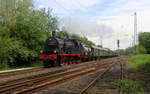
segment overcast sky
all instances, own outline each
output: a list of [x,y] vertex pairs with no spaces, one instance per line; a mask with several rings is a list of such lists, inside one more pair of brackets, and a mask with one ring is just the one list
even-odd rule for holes
[[138,32],[150,32],[150,4],[150,0],[34,0],[35,2],[35,6],[38,8],[52,8],[53,10],[53,15],[59,17],[59,26],[65,28],[71,33],[79,34],[79,35],[88,37],[88,39],[93,41],[93,42],[97,44],[101,44],[100,40],[101,38],[99,37],[102,37],[103,42],[103,46],[109,48],[113,50],[117,49],[117,41],[119,38],[120,42],[120,48],[126,48],[131,46],[132,44],[133,38],[132,40],[134,29],[134,12],[138,13],[137,14],[137,22]]

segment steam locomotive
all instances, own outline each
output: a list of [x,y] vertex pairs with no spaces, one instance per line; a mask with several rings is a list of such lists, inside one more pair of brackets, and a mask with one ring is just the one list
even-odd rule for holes
[[116,56],[118,55],[114,52],[110,50],[102,48],[95,46],[90,46],[85,44],[78,40],[71,39],[63,37],[60,37],[56,36],[55,31],[52,31],[52,36],[48,38],[45,42],[44,49],[39,56],[40,58],[43,62],[44,67],[55,66],[67,65],[72,64],[79,63],[84,61],[97,60],[95,59],[110,57]]

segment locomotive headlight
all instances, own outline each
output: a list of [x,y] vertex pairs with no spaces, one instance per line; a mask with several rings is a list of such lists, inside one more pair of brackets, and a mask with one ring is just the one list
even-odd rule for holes
[[54,54],[55,53],[58,51],[54,50]]
[[43,53],[42,49],[40,52],[41,53]]

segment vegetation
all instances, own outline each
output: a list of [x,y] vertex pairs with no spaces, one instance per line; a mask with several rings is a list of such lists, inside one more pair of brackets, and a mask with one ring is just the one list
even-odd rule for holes
[[133,79],[131,80],[122,80],[115,83],[116,86],[121,86],[123,88],[123,92],[126,94],[148,94],[146,93],[144,93],[142,89],[139,88],[141,87],[139,83],[140,82],[136,82],[132,80],[141,81],[141,79],[144,83],[145,82],[143,86],[143,88],[144,88],[146,92],[149,92],[150,88],[149,79],[148,79],[150,76],[150,32],[144,32],[140,33],[138,38],[139,42],[138,45],[124,49],[120,49],[115,51],[117,52],[121,55],[126,55],[130,56],[128,58],[129,61],[128,62],[131,67],[131,71],[129,67],[129,73],[128,71],[126,75],[127,77],[125,78],[129,79]]
[[150,78],[150,55],[148,54],[140,54],[136,55],[133,55],[128,57],[129,62],[128,60],[128,62],[132,69],[130,71],[130,68],[128,73],[127,71],[126,77],[127,79],[131,79],[135,81],[135,80],[138,81],[142,81],[144,82],[143,87],[143,88],[145,92],[146,93],[139,93],[142,94],[148,94],[148,93],[150,89],[149,76]]
[[119,49],[115,51],[121,55],[127,55],[140,54],[146,54],[147,53],[146,49],[142,46],[141,45],[137,45],[133,47],[129,47],[125,49]]
[[[0,0],[1,4],[0,18],[0,46],[1,44],[0,51],[0,69],[4,69],[8,67],[28,66],[32,65],[33,61],[36,62],[38,62],[38,55],[43,46],[44,45],[42,45],[45,40],[50,34],[48,31],[48,30],[52,30],[56,28],[57,28],[57,20],[56,18],[51,16],[51,12],[50,8],[47,12],[45,9],[36,10],[34,6],[33,5],[33,1],[31,0]],[[6,6],[8,5],[12,5],[10,7]]]
[[[48,31],[50,31],[58,29],[57,24],[57,20],[58,18],[52,16],[51,14],[52,10],[50,9],[37,9],[34,7],[33,0],[0,0],[0,47],[0,70],[15,68],[25,67],[30,66],[34,66],[33,62],[37,65],[36,61],[37,62],[41,62],[38,60],[38,56],[40,52],[43,48],[43,44],[47,37],[48,37],[52,34]],[[93,45],[95,44],[85,38],[83,38],[77,35],[72,35],[70,34],[65,30],[57,32],[58,37],[59,36],[68,37],[70,38],[79,40],[89,45]]]
[[122,55],[138,54],[150,54],[150,33],[148,32],[143,32],[139,34],[139,44],[133,47],[128,47],[130,48],[116,50],[116,52],[117,52]]
[[79,40],[84,43],[88,45],[96,45],[91,41],[90,41],[85,37],[81,37],[77,35],[72,35],[71,38],[77,40]]
[[137,69],[138,71],[146,73],[150,73],[150,55],[148,54],[140,54],[142,55],[129,56],[129,64],[133,67]]
[[121,81],[117,81],[112,84],[114,85],[122,88],[123,94],[144,94],[144,90],[141,88],[143,84],[143,82],[138,82],[131,80],[119,80]]
[[150,90],[149,87],[149,80],[146,78],[149,78],[150,70],[150,33],[148,32],[143,32],[145,33],[140,33],[139,36],[139,45],[133,46],[135,47],[130,47],[126,49],[121,49],[116,51],[122,55],[129,55],[128,60],[129,60],[128,62],[130,66],[131,66],[134,71],[133,73],[128,73],[128,77],[130,77],[127,79],[133,79],[131,80],[127,80],[120,81],[115,84],[118,86],[124,87],[123,88],[123,92],[125,92],[125,94],[144,94],[140,88],[140,84],[138,82],[132,81],[133,80],[136,80],[141,81],[141,80],[145,82],[144,86],[142,87],[146,89],[144,90]]
[[135,53],[135,47],[131,47],[124,49],[119,49],[115,51],[121,55],[130,55]]
[[57,36],[64,37],[66,37],[72,39],[78,40],[88,45],[96,45],[91,41],[86,38],[87,37],[82,37],[78,35],[74,34],[70,34],[65,30],[63,31],[61,31],[57,32]]
[[57,36],[62,37],[70,38],[71,36],[72,35],[66,32],[68,31],[58,31],[57,34]]
[[142,32],[144,33],[140,33],[139,36],[139,45],[143,47],[144,49],[145,47],[145,53],[150,54],[150,32]]

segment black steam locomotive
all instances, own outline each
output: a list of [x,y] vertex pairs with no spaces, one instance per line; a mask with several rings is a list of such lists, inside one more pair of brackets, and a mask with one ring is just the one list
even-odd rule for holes
[[70,38],[59,37],[55,36],[55,31],[52,32],[52,37],[49,37],[45,42],[44,49],[41,53],[40,55],[40,59],[44,62],[44,67],[55,66],[67,65],[69,64],[80,63],[82,61],[95,60],[99,58],[106,57],[118,56],[117,55],[115,52],[108,50],[100,48],[101,47],[91,46],[85,45],[85,44],[78,40],[68,39]]

